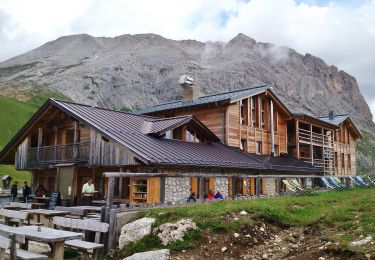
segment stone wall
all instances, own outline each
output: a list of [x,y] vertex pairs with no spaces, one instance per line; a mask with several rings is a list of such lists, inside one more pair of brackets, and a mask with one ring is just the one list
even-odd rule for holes
[[307,188],[311,188],[312,186],[312,178],[306,178],[306,186]]
[[166,177],[165,180],[165,203],[169,202],[186,201],[190,194],[191,184],[190,178],[188,177]]
[[218,191],[222,194],[224,198],[227,198],[228,196],[228,192],[229,184],[228,177],[216,177],[215,179],[214,194]]
[[267,195],[272,195],[276,194],[276,179],[274,178],[265,178],[266,180],[266,187]]

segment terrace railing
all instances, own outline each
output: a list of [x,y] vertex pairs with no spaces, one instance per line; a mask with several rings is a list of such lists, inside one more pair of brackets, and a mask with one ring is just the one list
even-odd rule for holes
[[88,161],[89,157],[89,151],[90,143],[89,142],[85,143],[81,143],[60,145],[45,146],[32,148],[29,147],[27,157],[28,155],[27,163],[29,166],[43,164],[48,164],[68,162],[73,162]]

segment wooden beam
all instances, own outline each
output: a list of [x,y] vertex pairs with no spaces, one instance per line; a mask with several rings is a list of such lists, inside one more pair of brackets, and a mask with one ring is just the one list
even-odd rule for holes
[[296,126],[296,158],[298,159],[300,158],[300,154],[299,139],[299,120],[297,119],[295,124]]
[[107,198],[107,207],[111,207],[113,205],[114,197],[114,190],[115,178],[116,177],[112,176],[110,177],[109,177],[108,181]]

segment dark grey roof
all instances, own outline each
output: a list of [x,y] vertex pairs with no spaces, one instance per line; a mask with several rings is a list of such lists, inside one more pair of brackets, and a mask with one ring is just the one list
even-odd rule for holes
[[261,85],[259,86],[251,87],[242,89],[225,92],[209,95],[199,97],[193,100],[181,100],[160,104],[150,107],[145,108],[134,113],[137,114],[145,114],[172,109],[187,107],[206,104],[211,103],[225,101],[234,102],[246,97],[256,95],[268,90],[272,88],[268,85]]
[[318,116],[319,119],[331,124],[338,126],[348,118],[349,118],[349,115],[347,114],[343,114],[341,115],[335,115],[333,119],[332,119],[328,116]]
[[292,157],[287,160],[281,157],[276,160],[269,156],[260,156],[244,152],[239,149],[227,146],[218,142],[212,142],[211,144],[187,142],[163,139],[144,133],[145,124],[156,123],[155,128],[158,131],[172,125],[178,124],[186,119],[195,120],[192,116],[186,116],[163,119],[147,116],[128,113],[80,104],[64,101],[50,99],[32,118],[12,140],[0,153],[0,159],[9,152],[16,143],[18,137],[22,135],[45,110],[51,105],[60,109],[72,117],[94,129],[109,139],[120,144],[133,153],[136,158],[148,165],[171,165],[228,168],[247,170],[281,170],[310,172],[315,172],[317,169]]

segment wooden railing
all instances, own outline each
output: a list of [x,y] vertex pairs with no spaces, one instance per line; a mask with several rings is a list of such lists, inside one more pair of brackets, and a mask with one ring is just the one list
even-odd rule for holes
[[300,157],[301,160],[323,170],[325,172],[333,172],[334,170],[333,160],[325,159],[313,159],[304,157]]
[[320,146],[324,144],[324,146],[333,147],[333,137],[317,133],[312,132],[312,134],[310,131],[302,129],[299,129],[299,140],[305,142],[312,143]]
[[27,159],[27,165],[45,164],[67,162],[71,162],[88,161],[89,157],[89,151],[90,143],[78,143],[76,144],[57,145],[49,146],[45,146],[33,148],[28,148]]

